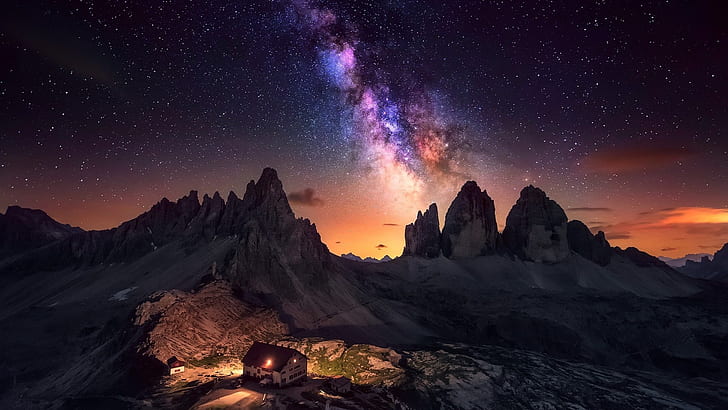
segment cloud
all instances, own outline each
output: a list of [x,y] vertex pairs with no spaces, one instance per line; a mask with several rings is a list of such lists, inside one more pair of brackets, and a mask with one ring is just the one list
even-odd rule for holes
[[618,229],[622,231],[639,230],[649,230],[679,228],[684,232],[689,234],[702,233],[711,233],[715,235],[720,235],[728,233],[728,209],[722,208],[696,207],[675,207],[665,209],[640,212],[635,220],[620,222],[612,225],[608,225],[592,228],[611,228]]
[[589,172],[606,173],[616,173],[659,168],[677,164],[680,161],[692,155],[693,152],[683,147],[659,147],[644,145],[619,147],[595,152],[584,158],[581,163]]
[[662,248],[661,251],[663,252],[667,252],[677,250],[677,248],[671,247],[665,247],[667,248]]
[[302,191],[291,192],[288,196],[288,200],[292,203],[298,204],[306,206],[321,206],[325,203],[320,197],[316,197],[314,189],[310,188],[306,188]]
[[[703,241],[707,238],[723,238],[728,237],[728,209],[722,208],[698,207],[674,207],[642,212],[634,219],[611,224],[592,226],[590,231],[595,232],[600,230],[604,231],[608,240],[641,239],[650,238],[654,242],[659,242],[661,237],[664,247],[664,241],[675,234],[682,235],[689,235],[689,237],[682,236],[671,241],[690,239],[694,243],[699,240]],[[678,250],[679,249],[661,249],[665,252]],[[709,247],[714,250],[717,247]]]
[[571,211],[590,212],[612,212],[613,210],[612,208],[602,207],[575,207],[573,208],[568,208],[567,211]]
[[621,240],[628,239],[632,238],[632,235],[628,232],[616,232],[612,233],[605,233],[607,240]]
[[728,224],[728,209],[718,208],[696,207],[682,207],[660,211],[664,217],[658,223],[663,225],[674,224]]
[[392,226],[394,227],[401,226],[400,224],[392,223],[384,223],[383,226]]
[[698,247],[701,249],[712,250],[716,251],[720,249],[723,245],[721,244],[717,244],[719,245],[699,245]]
[[382,249],[388,248],[387,247],[387,246],[383,244],[379,243],[381,244],[379,244],[374,247],[381,250]]

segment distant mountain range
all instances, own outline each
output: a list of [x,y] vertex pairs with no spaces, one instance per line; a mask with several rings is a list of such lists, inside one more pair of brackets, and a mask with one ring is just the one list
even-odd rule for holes
[[345,259],[362,262],[373,263],[379,263],[392,261],[393,259],[388,255],[383,256],[380,260],[372,257],[361,258],[361,257],[352,253],[347,253],[345,254],[341,254],[340,256]]
[[703,257],[707,257],[712,260],[712,254],[704,253],[699,253],[697,254],[688,254],[680,258],[671,258],[663,256],[660,256],[657,258],[664,262],[671,267],[678,268],[686,266],[687,261],[700,262]]
[[712,255],[705,255],[701,257],[699,261],[687,260],[684,266],[678,269],[682,272],[689,276],[696,278],[728,283],[728,242],[723,247]]

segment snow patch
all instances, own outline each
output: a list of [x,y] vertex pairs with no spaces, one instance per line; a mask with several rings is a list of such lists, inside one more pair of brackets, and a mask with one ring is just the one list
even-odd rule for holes
[[117,292],[108,299],[110,301],[123,301],[128,299],[128,294],[138,288],[135,286],[133,287],[127,288]]

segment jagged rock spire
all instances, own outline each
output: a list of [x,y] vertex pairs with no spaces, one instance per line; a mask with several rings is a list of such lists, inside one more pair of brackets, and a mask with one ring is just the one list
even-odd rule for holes
[[423,215],[420,210],[415,221],[405,227],[405,247],[402,255],[424,256],[422,257],[434,258],[440,256],[440,233],[438,212],[436,204],[432,203]]

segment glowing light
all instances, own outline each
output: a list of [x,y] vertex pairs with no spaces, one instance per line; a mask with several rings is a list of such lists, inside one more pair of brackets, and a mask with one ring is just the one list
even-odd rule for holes
[[270,367],[272,364],[272,360],[270,359],[269,358],[266,362],[265,367]]

